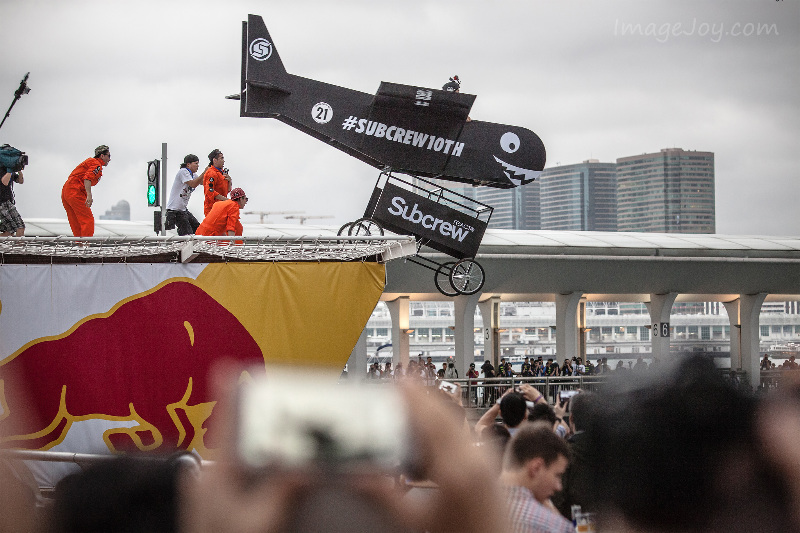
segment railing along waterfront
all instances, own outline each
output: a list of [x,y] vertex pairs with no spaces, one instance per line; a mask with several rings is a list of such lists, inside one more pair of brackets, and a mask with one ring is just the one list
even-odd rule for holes
[[[596,391],[608,381],[621,377],[612,372],[608,374],[594,374],[575,376],[532,377],[466,378],[449,379],[433,378],[420,378],[421,383],[428,386],[437,386],[443,381],[458,384],[461,391],[464,406],[470,408],[488,408],[507,390],[523,384],[532,385],[552,406],[557,401],[559,392],[569,390]],[[786,370],[760,371],[760,391],[752,392],[768,392],[779,387],[786,377]],[[746,372],[740,370],[720,369],[721,373],[735,386],[745,389],[749,389]],[[391,379],[366,380],[375,384],[387,384],[394,383]]]
[[470,407],[488,407],[507,390],[523,384],[531,385],[542,394],[547,402],[551,404],[556,403],[559,391],[570,390],[595,391],[607,381],[612,376],[596,375],[582,375],[578,376],[524,377],[517,376],[494,378],[464,378],[445,380],[457,384],[461,387],[464,405]]

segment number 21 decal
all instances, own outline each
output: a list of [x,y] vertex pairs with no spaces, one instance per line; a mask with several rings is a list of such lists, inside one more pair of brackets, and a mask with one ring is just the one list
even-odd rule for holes
[[329,122],[333,117],[333,111],[330,105],[324,102],[319,102],[313,106],[311,115],[314,121],[320,124],[325,124]]

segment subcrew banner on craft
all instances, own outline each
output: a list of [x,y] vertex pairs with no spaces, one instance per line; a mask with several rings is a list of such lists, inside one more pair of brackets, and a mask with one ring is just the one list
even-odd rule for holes
[[0,438],[1,446],[89,453],[129,450],[166,452],[192,448],[208,459],[212,454],[207,431],[215,403],[209,384],[209,372],[214,363],[223,358],[233,359],[259,373],[272,363],[324,365],[338,377],[384,288],[385,268],[382,264],[355,262],[351,263],[248,263],[193,265],[162,264],[72,265],[4,265],[0,270]]
[[386,183],[372,215],[374,219],[389,229],[399,233],[415,235],[426,241],[424,244],[434,249],[458,258],[475,257],[486,229],[486,223],[445,205],[390,183]]

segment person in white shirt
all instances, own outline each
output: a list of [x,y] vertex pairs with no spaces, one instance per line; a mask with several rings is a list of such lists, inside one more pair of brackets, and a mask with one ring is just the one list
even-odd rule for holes
[[191,195],[195,188],[202,183],[205,170],[200,174],[196,176],[199,166],[199,157],[193,154],[188,154],[175,177],[167,206],[167,213],[165,227],[169,229],[177,228],[178,234],[182,236],[187,235],[194,235],[200,224],[188,209],[188,203]]

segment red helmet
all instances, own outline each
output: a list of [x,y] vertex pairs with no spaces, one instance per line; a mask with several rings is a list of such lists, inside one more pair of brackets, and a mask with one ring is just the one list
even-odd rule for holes
[[245,197],[246,199],[246,195],[242,188],[237,187],[232,190],[230,194],[230,199],[232,200],[236,200],[240,198]]

